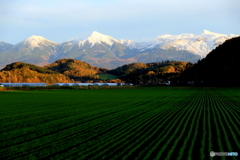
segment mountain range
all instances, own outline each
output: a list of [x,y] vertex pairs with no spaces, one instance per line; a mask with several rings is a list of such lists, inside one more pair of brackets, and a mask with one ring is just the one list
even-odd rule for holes
[[170,80],[172,84],[181,85],[194,84],[198,85],[231,86],[239,86],[240,77],[239,76],[240,72],[239,68],[240,58],[240,36],[225,41],[225,42],[214,49],[204,58],[203,58],[196,63],[171,61],[168,60],[160,62],[148,63],[133,63],[124,65],[111,70],[104,68],[96,67],[82,61],[73,59],[62,59],[58,60],[53,63],[40,67],[32,64],[20,62],[16,62],[6,65],[0,72],[0,82],[43,82],[48,84],[73,82],[78,81],[84,82],[89,81],[102,81],[101,77],[106,76],[115,75],[115,80],[110,80],[115,82],[120,81],[124,81],[129,83],[144,85],[160,85],[165,84],[166,81]]
[[130,40],[117,40],[110,36],[99,33],[95,31],[87,38],[82,40],[72,39],[61,43],[57,43],[40,36],[32,36],[14,45],[0,41],[0,67],[3,67],[8,64],[13,62],[20,61],[37,65],[42,66],[52,63],[58,59],[69,58],[85,61],[86,62],[97,67],[112,68],[135,62],[141,62],[145,63],[154,62],[159,62],[169,60],[192,62],[194,63],[203,58],[211,51],[228,39],[238,36],[239,35],[229,34],[229,35],[210,32],[211,31],[204,30],[202,34],[196,35],[188,33],[184,33],[179,35],[166,35],[158,36],[155,40],[146,42],[137,42]]

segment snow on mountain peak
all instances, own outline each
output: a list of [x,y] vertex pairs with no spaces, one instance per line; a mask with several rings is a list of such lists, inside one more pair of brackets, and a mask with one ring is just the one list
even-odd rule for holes
[[102,34],[96,31],[93,31],[95,32],[91,32],[93,33],[86,39],[78,42],[79,47],[80,46],[82,45],[82,46],[87,42],[91,43],[92,44],[92,48],[96,43],[102,44],[103,43],[107,43],[105,44],[111,45],[115,42],[121,43],[119,41],[107,35]]
[[196,36],[194,34],[188,33],[183,33],[179,35],[172,35],[166,34],[162,36],[157,37],[157,40],[166,39],[176,39],[189,38],[193,38]]
[[198,35],[196,35],[189,33],[184,33],[177,35],[173,35],[167,34],[159,36],[155,39],[155,41],[147,43],[140,43],[134,42],[136,43],[127,42],[126,40],[121,43],[132,48],[139,49],[137,50],[143,51],[147,49],[157,48],[166,49],[175,48],[178,50],[183,50],[202,56],[200,57],[205,57],[209,52],[220,44],[221,44],[226,40],[230,38],[234,37],[237,35],[230,34],[228,35],[211,32],[207,30],[204,30],[202,34]]
[[222,34],[211,32],[207,30],[203,30],[203,32],[202,36],[211,36],[218,37],[223,36],[227,37],[227,35],[223,34]]
[[133,40],[126,40],[122,39],[121,38],[120,43],[125,45],[137,43]]
[[172,37],[172,35],[166,34],[158,37],[161,38],[168,38]]
[[194,38],[196,36],[194,34],[188,33],[184,33],[180,34],[180,37],[178,38]]
[[199,35],[189,34],[191,33],[185,33],[178,35],[165,35],[157,37],[156,41],[157,40],[160,44],[160,47],[163,49],[168,49],[172,47],[176,48],[178,50],[185,50],[190,52],[196,54],[200,55],[201,57],[205,57],[210,51],[216,47],[221,44],[226,40],[235,36],[235,35],[230,34],[230,35],[221,34],[212,32],[207,30],[203,30],[203,33]]
[[39,43],[40,42],[47,39],[43,38],[45,37],[33,35],[31,36],[25,40],[28,41],[35,41]]
[[230,34],[229,33],[228,37],[236,37],[240,35]]
[[137,47],[138,43],[133,40],[128,40],[120,39],[120,43],[124,45],[125,46],[130,47],[128,48],[135,49],[139,47]]
[[42,43],[43,46],[44,45],[48,45],[50,44],[57,45],[58,43],[48,40],[45,38],[41,36],[31,35],[33,36],[31,36],[24,40],[14,46],[16,48],[20,48],[24,46],[33,47],[31,48],[40,47]]
[[91,35],[91,36],[95,37],[104,36],[104,35],[96,31],[93,31]]
[[207,30],[203,30],[203,34],[217,34],[212,32],[211,32]]
[[92,33],[90,37],[88,37],[89,42],[92,43],[101,43],[103,42],[109,45],[113,45],[111,44],[115,42],[115,41],[119,41],[111,37],[106,35],[104,35],[96,31],[92,32]]

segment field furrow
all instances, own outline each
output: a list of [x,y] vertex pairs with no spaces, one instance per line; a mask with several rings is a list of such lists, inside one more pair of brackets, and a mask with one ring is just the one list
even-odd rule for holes
[[[122,134],[118,136],[119,132],[117,132],[117,139],[119,139],[121,140],[113,143],[114,145],[115,146],[120,143],[120,144],[126,140],[129,136],[131,136],[130,134],[126,135],[124,131],[123,134]],[[133,120],[136,121],[137,121],[137,118],[140,118],[138,117],[148,115],[152,113],[153,113],[157,111],[156,109],[158,109],[157,105],[155,109],[155,106],[153,109],[149,110],[146,112],[144,112],[140,115]],[[131,132],[129,133],[133,133],[136,132],[135,127],[131,128],[130,128],[127,130]],[[131,120],[129,121],[128,122],[123,124],[124,125],[127,127],[129,123],[130,125],[132,122],[132,120]],[[99,142],[100,140],[102,137],[105,137],[105,134],[104,134],[99,137],[100,139],[98,139]],[[116,129],[114,128],[115,129],[110,132],[115,132]],[[101,150],[102,146],[101,148],[100,146],[100,152],[104,152],[102,151]],[[117,129],[122,126],[120,124]],[[122,140],[121,136],[125,137]],[[109,139],[108,135],[107,137],[106,135],[107,139]],[[112,145],[112,151],[114,147]],[[145,119],[143,122],[144,122],[147,120]],[[94,156],[96,154],[94,153],[93,153]],[[130,131],[132,130],[135,132]],[[160,110],[162,110],[161,107]],[[105,140],[105,138],[102,139]],[[146,108],[148,108],[147,106]],[[93,151],[95,152],[95,150]],[[67,152],[66,150],[65,152]],[[124,129],[125,131],[125,128]]]
[[[209,156],[210,151],[221,152],[239,151],[240,145],[238,138],[240,131],[239,127],[240,119],[240,88],[191,87],[180,87],[162,86],[160,87],[136,87],[128,89],[59,90],[39,91],[14,91],[1,93],[0,120],[0,159],[9,160],[39,159],[60,160],[72,159],[89,160],[119,160],[157,160],[161,159],[172,160],[172,159],[183,160],[194,159],[198,160],[213,159]],[[221,159],[226,159],[229,157],[217,157]],[[15,101],[11,101],[14,97],[18,97]],[[236,159],[239,157],[230,157]]]
[[[223,131],[221,127],[220,126],[220,122],[218,122],[222,119],[219,119],[217,115],[219,115],[219,109],[218,109],[219,107],[216,102],[215,99],[214,101],[216,95],[213,92],[210,97],[210,99],[212,111],[213,123],[214,124],[212,128],[215,128],[215,134],[213,138],[213,143],[215,144],[213,150],[213,151],[218,152],[224,152],[228,149],[224,146],[226,146],[226,142],[224,141],[223,140],[224,136],[222,134]],[[225,157],[222,157],[222,159],[225,159]]]
[[[90,129],[92,125],[90,124],[97,125],[95,124],[100,122],[101,123],[105,121],[102,119],[94,119],[97,122],[95,122],[89,121],[91,122],[88,121],[82,124],[83,123],[77,124],[72,125],[74,126],[69,126],[66,128],[59,130],[57,130],[53,133],[52,133],[42,136],[44,143],[41,143],[41,145],[34,147],[33,143],[34,144],[38,145],[39,143],[39,138],[41,137],[35,138],[28,143],[30,143],[33,145],[29,146],[25,146],[29,148],[27,149],[28,148],[23,149],[28,152],[24,153],[27,154],[33,150],[36,152],[39,152],[39,149],[43,149],[45,150],[50,147],[51,149],[53,145],[56,146],[60,145],[61,147],[61,143],[65,143],[66,145],[66,136],[67,138],[68,144],[70,140],[74,141],[76,140],[76,136],[81,141],[89,137],[89,133],[88,131],[86,136],[86,134],[83,134],[85,129],[86,128]],[[106,122],[109,118],[110,114],[107,115],[109,116],[101,116],[101,118],[105,118],[106,120]],[[93,135],[95,134],[99,134],[94,131],[94,130],[98,129],[96,128],[90,130],[93,131]],[[79,125],[81,124],[85,126],[80,127]],[[21,151],[17,151],[21,154],[23,153]],[[69,133],[64,133],[67,132],[71,133],[71,135],[67,134]],[[14,146],[12,146],[12,148],[17,148]],[[134,116],[134,114],[131,114],[131,116]],[[109,124],[112,121],[108,121]],[[108,129],[111,126],[107,126]],[[133,106],[135,107],[139,106],[137,105],[138,106]],[[80,131],[83,130],[83,132]]]
[[[170,144],[174,143],[174,138],[176,138],[180,131],[183,127],[185,124],[185,122],[189,120],[189,115],[192,115],[192,113],[194,110],[193,108],[187,107],[182,102],[183,109],[179,111],[179,115],[177,115],[175,120],[168,121],[164,127],[164,131],[163,129],[158,136],[158,138],[156,138],[152,144],[153,145],[148,151],[144,158],[145,159],[159,159],[167,156],[168,150],[169,148],[170,150],[171,146]],[[191,102],[193,101],[188,100]],[[184,102],[187,103],[189,102]],[[177,104],[176,107],[178,106]]]
[[[229,109],[229,103],[226,103],[226,101],[219,101],[218,104],[220,106],[219,109],[220,113],[219,118],[221,118],[220,123],[223,129],[224,136],[227,143],[228,151],[233,151],[233,148],[240,148],[239,142],[237,138],[237,136],[240,135],[235,133],[240,133],[240,131],[238,127],[237,126],[238,122],[237,125],[233,120],[232,121],[233,117],[230,117],[229,114],[230,113],[233,111]],[[224,106],[226,107],[221,107]]]
[[[194,132],[196,125],[197,114],[195,113],[199,113],[201,108],[197,106],[198,104],[199,93],[195,95],[190,96],[193,97],[198,97],[198,98],[192,100],[190,101],[192,102],[187,105],[191,106],[192,112],[188,114],[186,114],[188,118],[183,122],[185,123],[183,127],[182,126],[181,131],[178,135],[177,134],[175,139],[171,144],[167,145],[169,146],[167,150],[168,150],[168,155],[167,153],[166,159],[181,159],[183,156],[183,159],[190,158],[188,157],[192,155],[185,151],[189,151],[191,149],[190,145],[191,145],[188,140],[189,138],[193,139],[195,135]],[[154,159],[158,159],[161,157],[157,157]],[[179,149],[180,147],[181,149],[181,150]]]

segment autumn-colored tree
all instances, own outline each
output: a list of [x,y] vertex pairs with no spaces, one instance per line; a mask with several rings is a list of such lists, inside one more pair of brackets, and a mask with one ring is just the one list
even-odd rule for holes
[[49,65],[46,65],[44,68],[54,71],[59,72],[67,76],[76,81],[88,80],[89,79],[93,80],[100,79],[100,77],[96,74],[99,73],[103,73],[107,71],[108,70],[103,68],[97,67],[91,66],[91,65],[85,62],[77,60],[71,59],[60,59],[62,60],[57,60],[57,61]]
[[64,75],[60,73],[59,73],[39,67],[34,65],[21,62],[16,62],[8,65],[0,71],[0,82],[19,82],[17,83],[24,82],[28,82],[35,83],[42,82],[46,83],[50,85],[56,83],[60,83],[75,82]]
[[121,80],[132,83],[137,84],[150,84],[154,85],[164,83],[172,77],[178,75],[185,70],[187,65],[190,67],[191,63],[183,62],[169,61],[165,61],[163,62],[149,63],[143,64],[145,63],[136,63],[124,65],[115,69],[108,71],[108,73],[114,74],[119,76]]

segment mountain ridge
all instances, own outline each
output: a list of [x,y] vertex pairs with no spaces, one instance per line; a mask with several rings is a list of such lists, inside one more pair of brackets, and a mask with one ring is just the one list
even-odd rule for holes
[[0,52],[10,49],[11,49],[14,45],[1,41],[0,42]]
[[48,82],[49,84],[54,82],[71,81],[99,81],[100,79],[98,75],[100,73],[117,75],[121,80],[135,84],[144,85],[164,85],[169,79],[173,85],[196,85],[231,86],[239,86],[240,77],[239,76],[240,72],[239,68],[240,58],[240,36],[225,41],[214,49],[204,58],[194,64],[190,62],[170,61],[169,60],[160,62],[150,63],[136,63],[126,64],[111,70],[104,68],[93,66],[88,63],[74,59],[60,59],[49,65],[43,67],[39,67],[34,65],[21,62],[17,62],[9,64],[2,70],[0,72],[0,81],[5,82],[10,81],[10,75],[11,77],[11,81],[20,82]]
[[41,36],[36,36],[34,35],[12,46],[11,44],[3,44],[6,42],[2,42],[2,48],[0,42],[0,68],[7,64],[16,61],[22,61],[27,63],[31,63],[39,65],[44,65],[49,64],[59,59],[67,58],[71,58],[79,60],[82,60],[98,67],[113,68],[129,63],[138,62],[157,62],[165,60],[189,61],[194,63],[203,58],[212,50],[217,46],[221,44],[228,39],[237,36],[233,34],[228,35],[211,32],[205,29],[202,34],[196,35],[189,33],[183,33],[179,35],[166,35],[158,36],[155,40],[146,42],[136,42],[132,40],[126,40],[122,39],[118,40],[110,36],[102,34],[96,31],[92,32],[90,36],[82,40],[71,39],[62,43],[57,43],[49,40]]

